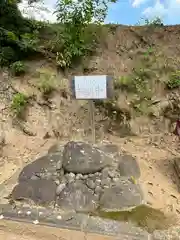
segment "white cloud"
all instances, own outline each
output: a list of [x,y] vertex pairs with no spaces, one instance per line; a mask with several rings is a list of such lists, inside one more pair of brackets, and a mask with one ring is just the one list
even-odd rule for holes
[[41,1],[43,2],[34,3],[29,6],[27,0],[23,0],[18,6],[23,15],[23,16],[34,19],[39,20],[52,22],[56,22],[56,15],[54,14],[55,8],[52,3],[51,1],[51,3],[47,0],[45,2]]
[[168,12],[168,8],[167,10],[164,5],[159,2],[161,1],[157,1],[153,7],[149,7],[144,10],[143,13],[144,16],[151,19],[157,17],[163,18]]
[[138,7],[142,4],[146,3],[146,2],[150,0],[133,0],[132,3],[132,7]]
[[[158,17],[167,19],[168,24],[169,23],[180,22],[180,0],[163,0],[165,1],[159,0],[150,0],[151,3],[150,6],[145,9],[144,9],[142,13],[145,17],[150,18]],[[139,6],[145,3],[147,3],[147,0],[135,0],[132,2],[132,6],[135,7]]]

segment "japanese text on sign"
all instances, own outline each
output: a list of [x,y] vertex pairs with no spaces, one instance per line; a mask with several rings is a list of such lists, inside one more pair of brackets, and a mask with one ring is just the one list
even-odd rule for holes
[[75,93],[76,99],[106,99],[107,97],[107,80],[106,75],[99,75],[95,76],[75,76],[74,81],[75,79]]

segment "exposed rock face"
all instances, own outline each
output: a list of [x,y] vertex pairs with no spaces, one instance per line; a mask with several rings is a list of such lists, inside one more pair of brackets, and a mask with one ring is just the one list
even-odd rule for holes
[[120,211],[126,209],[130,209],[143,203],[143,195],[140,186],[131,181],[131,177],[137,179],[140,175],[140,171],[137,161],[131,156],[122,154],[116,145],[109,144],[98,147],[82,142],[68,142],[62,150],[62,145],[53,145],[50,149],[48,154],[25,166],[19,176],[19,184],[12,190],[12,198],[17,201],[30,199],[36,203],[49,205],[54,201],[56,201],[56,206],[64,210],[72,210],[86,212],[92,212],[99,206],[106,211]]
[[100,171],[106,166],[110,164],[112,159],[99,149],[90,145],[90,144],[85,143],[81,142],[72,142],[74,141],[67,143],[64,148],[63,155],[63,168],[68,172],[87,174],[94,173]]

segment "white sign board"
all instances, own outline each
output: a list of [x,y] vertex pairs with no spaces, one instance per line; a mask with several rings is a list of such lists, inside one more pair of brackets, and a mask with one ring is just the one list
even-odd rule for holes
[[106,99],[107,97],[107,76],[105,75],[97,75],[92,76],[75,76],[74,79],[74,87],[75,95],[76,99]]

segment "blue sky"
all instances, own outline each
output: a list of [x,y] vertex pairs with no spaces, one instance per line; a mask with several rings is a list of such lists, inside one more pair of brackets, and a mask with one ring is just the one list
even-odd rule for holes
[[[175,25],[173,24],[180,24],[180,0],[118,0],[116,4],[110,4],[108,14],[106,20],[106,22],[123,24],[128,25],[134,25],[138,23],[143,18],[153,19],[155,17],[160,17],[165,24]],[[46,19],[54,22],[56,19],[55,15],[52,14],[56,1],[57,0],[44,0],[44,5],[50,12],[45,12],[37,10],[32,9],[30,14],[30,8],[26,8],[26,12],[33,17],[40,19]],[[26,4],[24,3],[20,5],[20,9],[25,9]]]

